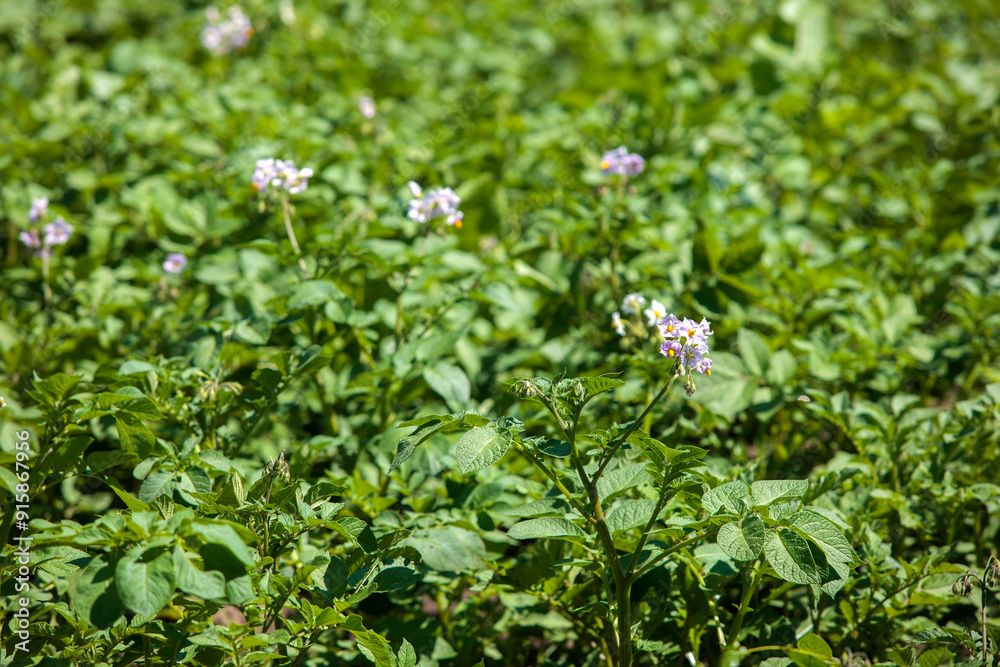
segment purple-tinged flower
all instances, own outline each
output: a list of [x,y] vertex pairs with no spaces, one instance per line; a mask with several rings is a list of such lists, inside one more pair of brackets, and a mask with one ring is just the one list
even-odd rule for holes
[[239,6],[232,6],[227,12],[227,18],[223,21],[217,8],[213,7],[206,10],[206,18],[208,22],[201,34],[201,41],[204,47],[208,49],[215,55],[223,55],[231,51],[245,46],[253,34],[252,24]]
[[679,329],[681,325],[681,321],[672,314],[660,320],[657,325],[661,337],[668,338],[679,336]]
[[367,96],[362,96],[358,102],[358,107],[360,112],[363,117],[370,120],[374,118],[376,114],[376,109],[375,104],[372,98]]
[[[659,320],[657,327],[663,340],[660,347],[660,352],[669,358],[680,358],[682,371],[711,374],[712,360],[707,358],[709,352],[707,336],[714,335],[709,322],[704,317],[699,324],[688,318],[681,320],[671,314]],[[689,396],[695,390],[690,378],[685,388]]]
[[619,148],[607,151],[602,157],[600,164],[601,169],[605,175],[629,176],[635,176],[642,172],[646,161],[636,153],[629,153],[626,147],[622,146]]
[[624,173],[623,160],[628,154],[627,149],[623,146],[616,149],[607,151],[602,157],[600,164],[601,169],[605,175],[614,174],[619,174]]
[[625,336],[626,333],[623,322],[621,320],[620,313],[617,311],[612,314],[612,327],[619,336]]
[[434,219],[440,217],[445,218],[445,224],[461,228],[464,215],[458,208],[461,200],[451,188],[447,187],[429,190],[425,196],[420,186],[411,180],[408,185],[413,198],[410,203],[407,215],[412,220],[425,224]]
[[163,270],[168,273],[172,273],[176,274],[182,272],[187,264],[187,258],[181,253],[169,253],[163,264]]
[[285,187],[290,194],[298,194],[304,191],[308,186],[308,180],[313,174],[312,168],[304,168],[286,177]]
[[29,248],[33,249],[41,247],[37,229],[34,229],[29,231],[21,231],[19,235],[20,240]]
[[298,194],[304,191],[308,186],[308,180],[314,173],[312,169],[306,168],[299,170],[292,161],[278,160],[271,158],[258,160],[252,178],[252,188],[256,191],[263,191],[271,187],[276,189],[283,188],[290,194]]
[[630,153],[622,161],[622,166],[627,176],[635,176],[642,172],[646,161],[639,154]]
[[52,223],[46,225],[43,229],[45,235],[44,242],[46,246],[53,246],[65,244],[69,239],[73,229],[63,218],[59,217]]
[[665,340],[661,343],[660,350],[663,355],[669,358],[676,358],[682,353],[683,345],[680,341],[671,339],[673,340]]
[[640,308],[647,302],[641,293],[630,293],[624,297],[621,307],[622,311],[628,314],[638,313]]
[[36,198],[38,199],[33,199],[29,213],[29,220],[32,224],[36,224],[40,219],[46,215],[48,207],[49,201],[47,198]]

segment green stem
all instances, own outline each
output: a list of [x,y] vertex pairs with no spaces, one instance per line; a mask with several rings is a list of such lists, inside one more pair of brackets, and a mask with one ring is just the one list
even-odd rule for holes
[[292,226],[290,216],[290,204],[288,195],[282,195],[281,200],[284,222],[287,234],[293,249],[298,258],[299,265],[306,279],[310,278],[308,268],[303,257]]
[[611,448],[600,466],[593,476],[593,483],[597,481],[614,456],[627,439],[643,422],[645,418],[656,404],[660,401],[667,392],[674,381],[679,375],[679,363],[678,361],[667,382],[663,388],[637,419],[633,421],[631,425],[621,437],[616,442]]
[[666,488],[661,490],[661,494],[657,504],[650,518],[642,532],[641,536],[634,550],[626,572],[626,580],[630,583],[635,580],[631,579],[636,567],[644,546],[649,536],[651,530],[664,506],[674,494],[670,492],[672,490]]
[[646,563],[635,572],[632,575],[633,580],[636,580],[671,555],[684,548],[694,543],[710,536],[719,531],[717,527],[699,533],[676,544]]
[[593,524],[595,520],[587,510],[565,486],[553,472],[526,447],[517,442],[514,442],[514,447],[545,474],[553,483],[566,497],[574,508],[589,522]]
[[720,666],[724,667],[727,663],[727,655],[735,652],[739,645],[739,635],[742,629],[744,618],[749,608],[750,601],[759,587],[762,580],[765,569],[762,562],[758,562],[755,568],[752,583],[744,588],[743,595],[736,615],[727,638],[727,644],[720,661]]

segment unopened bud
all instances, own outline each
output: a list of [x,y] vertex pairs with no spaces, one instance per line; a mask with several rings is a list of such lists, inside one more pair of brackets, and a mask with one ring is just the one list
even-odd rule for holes
[[537,390],[533,383],[527,380],[521,380],[512,385],[512,393],[518,398],[522,399],[536,395]]
[[992,590],[1000,589],[1000,561],[997,560],[996,557],[991,555],[985,573],[984,580],[986,587]]
[[952,589],[954,594],[960,597],[967,597],[971,594],[973,587],[970,576],[969,575],[965,575],[954,584]]

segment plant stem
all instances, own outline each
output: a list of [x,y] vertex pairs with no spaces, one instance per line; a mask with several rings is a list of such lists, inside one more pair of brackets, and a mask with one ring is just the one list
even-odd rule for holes
[[757,590],[762,580],[765,569],[762,562],[758,562],[755,568],[752,583],[744,588],[743,595],[736,615],[727,638],[727,643],[720,660],[720,667],[725,667],[727,655],[735,651],[739,644],[739,635],[742,628],[744,618],[749,608],[750,601]]
[[667,382],[663,388],[637,419],[633,421],[631,425],[612,447],[598,469],[594,474],[592,479],[596,483],[609,463],[625,441],[642,423],[645,418],[656,404],[658,403],[667,392],[675,379],[679,376],[679,363],[678,361]]
[[286,231],[294,251],[299,258],[298,260],[300,268],[307,279],[310,277],[308,269],[303,257],[291,223],[290,212],[290,204],[288,195],[286,194],[281,197],[282,210]]
[[574,508],[590,523],[594,523],[594,518],[576,498],[565,486],[554,473],[527,448],[515,441],[514,447],[544,473],[566,497]]

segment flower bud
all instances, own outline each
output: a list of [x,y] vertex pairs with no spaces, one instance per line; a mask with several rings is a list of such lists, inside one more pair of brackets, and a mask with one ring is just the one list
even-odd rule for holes
[[1000,589],[1000,561],[997,560],[996,557],[991,555],[987,565],[984,578],[985,586],[992,590]]
[[954,594],[960,597],[968,597],[972,592],[973,587],[970,575],[965,575],[955,583],[952,590]]

